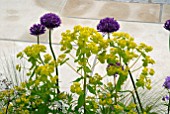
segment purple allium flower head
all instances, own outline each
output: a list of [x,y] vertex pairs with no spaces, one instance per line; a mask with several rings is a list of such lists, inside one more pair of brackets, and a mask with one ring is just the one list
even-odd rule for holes
[[162,100],[164,101],[169,100],[169,96],[167,95],[163,97]]
[[115,20],[113,19],[115,18],[111,18],[107,17],[108,18],[101,19],[99,24],[97,26],[97,30],[101,32],[104,32],[109,33],[114,32],[118,30],[119,30],[120,27],[118,22]]
[[163,85],[166,89],[170,89],[170,76],[167,76]]
[[170,20],[167,20],[164,25],[164,28],[169,31],[170,31]]
[[61,22],[61,20],[58,15],[57,15],[53,13],[48,13],[44,15],[43,15],[40,19],[41,24],[48,28],[48,29],[52,29],[57,27],[60,26]]
[[45,33],[45,26],[44,26],[40,24],[34,24],[30,29],[30,34],[33,35],[37,36]]

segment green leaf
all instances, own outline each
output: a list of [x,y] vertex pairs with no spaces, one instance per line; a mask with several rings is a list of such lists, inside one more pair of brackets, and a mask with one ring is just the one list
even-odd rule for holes
[[80,48],[78,48],[76,52],[76,55],[77,57],[80,53]]
[[127,79],[127,76],[124,76],[120,75],[118,81],[117,80],[116,90],[119,91],[121,90],[121,87]]
[[78,99],[78,105],[75,107],[79,109],[82,105],[83,107],[84,101],[84,94],[81,94]]
[[67,49],[68,47],[71,51],[72,48],[72,44],[70,43],[69,43],[67,45]]
[[75,59],[74,62],[78,62],[79,59]]
[[88,114],[95,114],[97,112],[92,111],[88,111],[87,110]]
[[150,112],[150,114],[159,114],[156,112]]
[[96,93],[95,89],[92,89],[94,88],[89,85],[87,85],[88,90],[92,93],[96,95]]
[[103,51],[103,52],[99,54],[97,58],[98,58],[98,59],[102,64],[106,62],[105,61],[106,51]]
[[86,55],[88,59],[91,55],[90,50],[86,50]]
[[91,72],[90,68],[86,66],[85,69],[84,69],[86,73],[91,73]]
[[71,50],[67,50],[63,53],[70,53]]
[[101,82],[96,83],[99,85],[103,85],[103,83]]
[[81,78],[78,78],[72,82],[79,82],[82,78],[83,80],[83,77],[79,77]]
[[65,62],[69,60],[69,58],[66,58],[65,60],[60,63],[60,65],[64,64]]
[[153,108],[152,105],[150,106],[146,106],[145,110],[146,112],[150,112],[152,109]]
[[77,73],[78,72],[84,67],[80,67],[77,69]]
[[80,53],[78,56],[78,58],[73,61],[76,62],[77,62],[81,61],[82,63],[82,58],[83,54]]

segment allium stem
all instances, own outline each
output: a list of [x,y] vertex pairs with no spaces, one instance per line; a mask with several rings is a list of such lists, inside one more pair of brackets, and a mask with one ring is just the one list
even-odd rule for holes
[[[131,92],[132,94],[133,99],[135,104],[137,105],[137,103],[134,95],[133,92]],[[136,111],[139,113],[137,114],[141,114],[139,112],[138,106],[136,106]]]
[[110,39],[110,33],[108,33],[108,39]]
[[168,109],[168,114],[169,114],[170,108],[170,92],[168,92],[169,94],[169,98]]
[[170,50],[170,31],[169,33],[169,52]]
[[[49,30],[49,44],[50,48],[53,58],[55,61],[56,63],[56,57],[52,47],[52,41],[51,34],[52,30],[50,28]],[[56,83],[57,89],[57,93],[60,93],[59,86],[59,78],[58,79],[57,77]],[[56,75],[59,77],[58,74],[58,68],[59,67],[55,66]]]
[[37,35],[37,44],[39,44],[39,35]]
[[[130,70],[128,70],[128,72],[130,76],[131,81],[134,88],[135,93],[139,104],[139,106],[143,114],[143,109],[142,104],[140,100],[139,94],[138,93],[137,88],[134,81],[132,74]],[[127,64],[126,62],[126,66],[129,66]]]
[[[43,65],[44,65],[44,63],[40,55],[41,54],[38,55],[40,60]],[[39,35],[37,35],[37,44],[39,44]]]

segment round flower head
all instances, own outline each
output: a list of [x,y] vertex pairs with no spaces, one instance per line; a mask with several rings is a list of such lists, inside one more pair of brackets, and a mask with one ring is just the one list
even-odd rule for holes
[[40,24],[34,24],[30,29],[30,34],[33,35],[37,36],[45,33],[45,26],[44,26]]
[[164,83],[163,86],[168,89],[170,89],[170,76],[166,76],[168,77],[166,78]]
[[113,19],[115,18],[110,18],[106,17],[108,18],[101,19],[99,24],[97,26],[97,30],[101,32],[104,32],[109,33],[114,32],[118,30],[119,30],[120,27],[118,22],[115,20]]
[[170,31],[170,20],[167,20],[164,25],[164,28],[169,31]]
[[40,20],[41,24],[48,28],[48,29],[52,29],[57,27],[60,26],[61,22],[61,18],[60,20],[59,16],[55,15],[57,14],[52,13],[48,13],[44,15],[40,18]]

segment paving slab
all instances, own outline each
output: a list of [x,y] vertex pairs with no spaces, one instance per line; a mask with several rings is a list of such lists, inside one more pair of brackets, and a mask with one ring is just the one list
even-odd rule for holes
[[167,0],[152,0],[153,3],[167,3]]
[[133,0],[133,2],[146,3],[148,3],[148,0]]
[[170,0],[96,0],[99,1],[112,1],[123,2],[127,2],[134,3],[132,2],[143,3],[154,3],[158,4],[156,3],[163,4],[169,4],[170,2]]
[[73,0],[68,0],[61,14],[64,16],[69,17],[73,17],[95,19],[100,19],[106,17],[114,17],[119,20],[131,21],[148,22],[159,22],[159,18],[160,6],[159,4],[151,4],[133,3],[114,2],[112,1],[91,1]]
[[164,23],[165,21],[170,19],[170,5],[165,4],[164,6],[163,4],[162,16],[162,20],[160,21]]
[[58,14],[58,16],[60,11],[64,5],[66,1],[67,0],[53,0],[49,1],[43,0],[11,0],[13,1],[0,0],[0,11],[1,9],[0,18],[0,23],[1,21],[0,28],[0,39],[21,40],[28,41],[33,40],[26,36],[30,35],[29,34],[29,27],[36,23],[40,23],[39,20],[40,17],[46,13],[52,12]]

